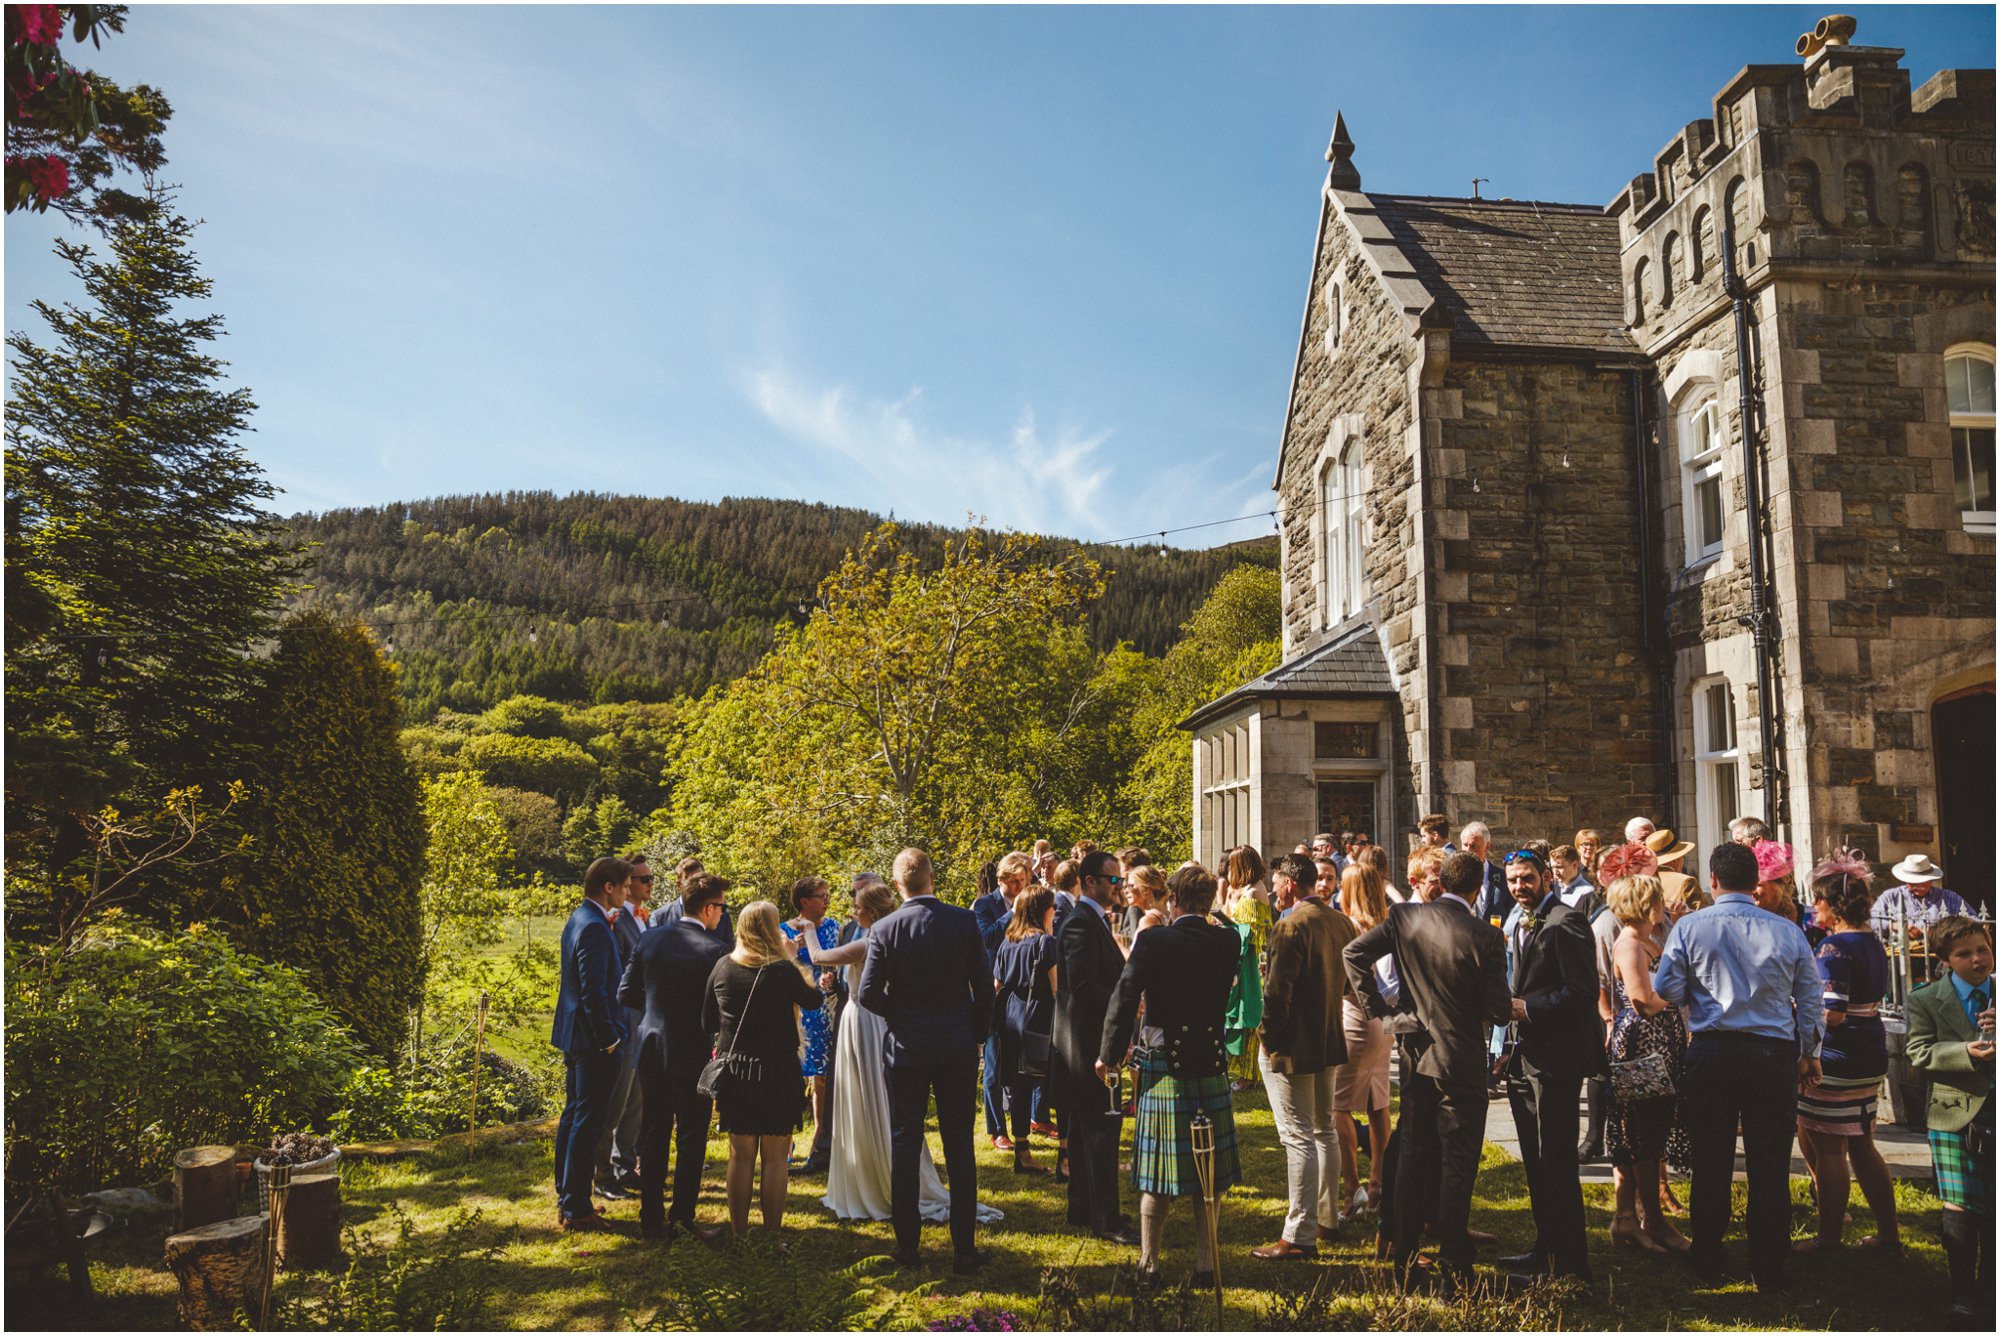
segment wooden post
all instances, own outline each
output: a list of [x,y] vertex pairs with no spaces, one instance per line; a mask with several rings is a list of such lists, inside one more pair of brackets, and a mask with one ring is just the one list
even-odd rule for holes
[[238,1177],[233,1146],[200,1146],[176,1151],[173,1170],[173,1229],[178,1233],[234,1217],[238,1196]]
[[468,1132],[476,1130],[477,1122],[477,1099],[483,1056],[483,1036],[490,1003],[490,993],[482,991],[477,1002],[477,1025],[472,1076],[471,1108],[469,1113]]
[[281,1219],[276,1227],[279,1260],[287,1271],[317,1265],[336,1257],[340,1247],[340,1202],[338,1173],[327,1172],[301,1175],[291,1180]]
[[266,1297],[265,1248],[270,1217],[254,1215],[217,1222],[173,1235],[165,1241],[165,1260],[180,1282],[177,1322],[182,1330],[217,1330],[234,1328],[237,1309],[259,1314],[264,1310]]
[[263,1290],[257,1320],[258,1328],[268,1327],[269,1305],[275,1286],[279,1252],[278,1243],[283,1226],[290,1194],[292,1165],[280,1164],[270,1168],[268,1227],[264,1236],[264,1255],[262,1260]]

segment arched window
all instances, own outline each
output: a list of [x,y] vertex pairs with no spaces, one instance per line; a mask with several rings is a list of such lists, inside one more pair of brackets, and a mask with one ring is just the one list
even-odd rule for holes
[[1945,363],[1956,494],[1966,529],[1977,532],[1994,533],[1995,396],[1993,348],[1975,345],[1947,350]]
[[1694,402],[1692,410],[1683,416],[1680,426],[1683,486],[1682,501],[1686,547],[1685,564],[1691,565],[1721,553],[1724,537],[1724,501],[1722,469],[1723,444],[1719,409],[1712,392],[1703,392]]
[[1359,612],[1363,601],[1363,565],[1365,558],[1365,497],[1362,489],[1359,441],[1348,443],[1337,460],[1328,462],[1322,474],[1321,509],[1323,517],[1320,600],[1324,625],[1334,626]]

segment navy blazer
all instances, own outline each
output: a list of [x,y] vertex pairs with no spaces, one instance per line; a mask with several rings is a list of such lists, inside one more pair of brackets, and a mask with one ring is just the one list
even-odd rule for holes
[[993,965],[1007,925],[1011,918],[1011,911],[1003,891],[997,890],[982,895],[974,901],[972,908],[986,954],[989,970]]
[[[665,906],[652,911],[647,930],[663,929],[684,921],[684,901],[678,896]],[[725,904],[721,920],[716,929],[707,934],[724,944],[725,950],[734,950],[735,938],[730,912]]]
[[698,1071],[711,1055],[712,1038],[701,1030],[701,1009],[714,963],[731,950],[695,920],[685,918],[659,931],[647,931],[625,968],[617,999],[626,1008],[642,1012],[634,1033],[635,1062],[641,1072],[655,1075],[671,1069],[682,1072]]
[[995,989],[974,914],[926,895],[910,899],[870,928],[868,953],[856,1002],[886,1019],[885,1062],[889,1068],[953,1065],[972,1062],[989,1033]]
[[551,1043],[566,1054],[602,1052],[624,1038],[628,1025],[615,997],[619,974],[619,952],[604,910],[587,899],[569,916],[562,937],[559,992],[552,1027]]

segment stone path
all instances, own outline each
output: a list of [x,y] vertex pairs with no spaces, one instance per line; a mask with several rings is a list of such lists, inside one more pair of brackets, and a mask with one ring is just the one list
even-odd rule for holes
[[[1884,1119],[1877,1123],[1875,1142],[1894,1178],[1930,1181],[1932,1170],[1926,1135],[1886,1121],[1890,1102],[1885,1096],[1878,1107]],[[1520,1157],[1518,1136],[1507,1101],[1503,1097],[1494,1099],[1489,1111],[1485,1138],[1516,1159]],[[1581,1165],[1582,1182],[1612,1182],[1612,1167],[1607,1159]],[[1792,1162],[1793,1176],[1804,1177],[1807,1171],[1795,1145]],[[1738,1179],[1743,1176],[1742,1159],[1739,1146],[1736,1172]],[[1588,1124],[1586,1112],[1579,1115],[1579,1130]]]

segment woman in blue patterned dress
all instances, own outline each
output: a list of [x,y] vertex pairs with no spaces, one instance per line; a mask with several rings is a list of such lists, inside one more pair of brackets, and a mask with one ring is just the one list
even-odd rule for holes
[[[831,1008],[824,1006],[817,1010],[801,1012],[801,1023],[805,1044],[801,1068],[811,1082],[815,1131],[811,1149],[801,1174],[825,1173],[831,1150],[830,1132],[832,1051]],[[798,962],[817,979],[823,995],[834,992],[838,977],[830,970],[816,970],[808,955],[805,935],[810,931],[822,951],[839,946],[839,922],[827,916],[831,888],[826,881],[811,876],[799,879],[791,889],[792,904],[798,917],[782,926],[787,939],[795,943]]]
[[1888,990],[1890,965],[1885,951],[1868,922],[1872,901],[1867,864],[1844,852],[1813,869],[1813,919],[1826,933],[1817,951],[1826,1013],[1820,1079],[1801,1090],[1798,1103],[1799,1138],[1815,1171],[1819,1206],[1819,1235],[1794,1244],[1799,1252],[1838,1249],[1849,1197],[1850,1169],[1876,1219],[1878,1232],[1861,1240],[1864,1247],[1894,1252],[1900,1245],[1892,1182],[1887,1166],[1873,1140],[1877,1100],[1887,1068],[1886,1037],[1878,1010]]

